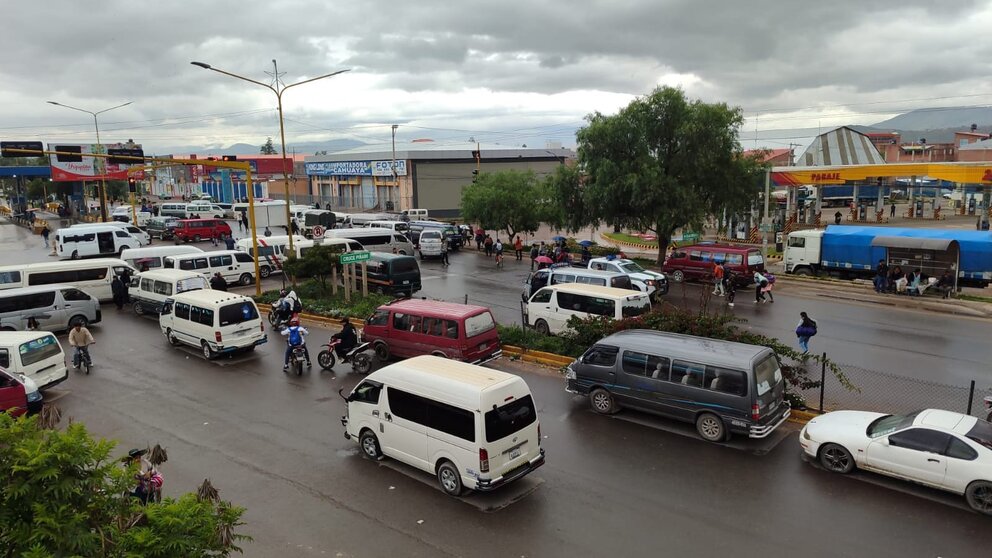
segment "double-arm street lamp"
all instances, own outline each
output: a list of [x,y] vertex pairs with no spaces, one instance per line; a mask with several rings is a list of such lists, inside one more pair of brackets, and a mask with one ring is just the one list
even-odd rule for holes
[[[95,112],[71,106],[61,103],[53,101],[46,101],[50,104],[89,114],[93,117],[96,134],[97,146],[97,150],[102,152],[102,146],[99,133],[98,115],[110,111],[130,105],[133,102],[129,102],[109,108]],[[107,222],[106,193],[106,187],[104,177],[106,173],[106,163],[104,162],[103,171],[100,175],[100,196],[101,218],[103,222]],[[96,167],[99,168],[99,159],[95,163]]]
[[341,70],[288,85],[283,85],[280,80],[275,60],[273,60],[274,72],[274,84],[268,84],[214,67],[207,63],[195,61],[190,63],[195,66],[213,71],[267,88],[276,94],[278,105],[278,109],[285,191],[287,223],[289,240],[289,249],[292,254],[294,252],[290,210],[290,197],[289,172],[286,168],[286,146],[284,128],[282,101],[282,95],[287,89],[322,79],[332,77],[350,70]]

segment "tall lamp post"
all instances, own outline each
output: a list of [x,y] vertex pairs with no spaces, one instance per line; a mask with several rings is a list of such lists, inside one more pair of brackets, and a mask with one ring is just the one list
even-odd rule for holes
[[294,243],[291,224],[289,174],[286,168],[286,148],[282,102],[282,95],[287,89],[322,79],[331,77],[351,70],[341,70],[288,85],[283,85],[280,80],[275,59],[273,59],[274,73],[274,84],[268,84],[246,77],[214,67],[204,62],[192,61],[192,65],[209,70],[264,87],[275,93],[277,98],[280,132],[286,203],[286,211],[289,242],[289,249],[292,254],[294,250]]
[[[102,146],[99,133],[99,128],[97,115],[129,105],[133,102],[128,102],[123,104],[95,112],[67,105],[53,101],[47,101],[47,103],[92,115],[94,121],[98,151],[102,151]],[[101,174],[100,185],[100,196],[101,218],[102,222],[107,222],[106,193],[106,188],[104,176],[106,173],[106,162],[104,162],[104,169]]]

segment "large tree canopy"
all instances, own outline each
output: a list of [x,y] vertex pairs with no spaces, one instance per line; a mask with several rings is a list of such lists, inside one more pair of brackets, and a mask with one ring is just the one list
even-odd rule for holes
[[538,229],[544,217],[547,196],[543,184],[539,182],[532,171],[505,170],[492,173],[485,173],[479,176],[476,182],[466,187],[462,193],[461,207],[463,217],[469,222],[474,222],[489,230],[505,230],[509,239],[520,232],[533,232]]
[[681,89],[664,87],[634,101],[614,115],[593,114],[587,118],[589,124],[578,132],[578,172],[562,169],[549,182],[558,212],[554,217],[557,225],[571,228],[602,223],[657,233],[659,240],[659,265],[673,233],[681,227],[700,228],[707,216],[747,209],[756,197],[755,178],[762,170],[757,158],[744,156],[737,134],[743,122],[740,109],[722,103],[712,104],[688,100]]

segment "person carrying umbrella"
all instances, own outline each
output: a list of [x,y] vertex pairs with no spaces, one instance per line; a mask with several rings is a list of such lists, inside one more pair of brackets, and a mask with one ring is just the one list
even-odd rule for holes
[[535,257],[535,261],[538,265],[538,270],[545,269],[553,263],[553,259],[545,255],[541,256]]

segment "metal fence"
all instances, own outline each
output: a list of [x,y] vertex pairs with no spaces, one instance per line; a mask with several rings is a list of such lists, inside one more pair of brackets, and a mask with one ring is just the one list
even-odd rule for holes
[[844,386],[831,371],[817,365],[815,370],[810,370],[810,375],[814,377],[822,374],[824,381],[821,387],[798,391],[804,396],[808,407],[822,411],[845,409],[891,413],[901,413],[927,408],[938,408],[985,418],[989,412],[984,405],[984,398],[992,396],[992,378],[974,379],[957,385],[916,378],[844,364],[837,364],[855,389],[850,389]]

